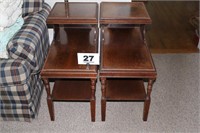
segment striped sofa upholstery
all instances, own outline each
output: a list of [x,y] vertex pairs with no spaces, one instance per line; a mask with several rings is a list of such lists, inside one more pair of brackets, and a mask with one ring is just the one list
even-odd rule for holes
[[[24,16],[24,23],[22,27],[9,42],[7,48],[9,55],[9,59],[0,59],[0,120],[25,121],[29,122],[37,116],[40,105],[40,101],[43,89],[44,89],[43,83],[39,74],[44,63],[45,58],[47,54],[49,46],[49,41],[48,30],[46,24],[46,19],[50,11],[50,6],[42,1],[42,9],[37,11],[33,10],[35,12],[26,12]],[[27,4],[26,2],[26,7],[23,4],[23,8],[28,8],[27,6],[37,6],[41,4]],[[28,0],[23,0],[25,1],[27,2]],[[31,2],[35,0],[30,0]],[[38,7],[35,8],[39,9]]]

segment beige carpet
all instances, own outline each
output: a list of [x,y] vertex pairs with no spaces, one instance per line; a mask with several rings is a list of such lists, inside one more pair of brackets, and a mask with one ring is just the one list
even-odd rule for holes
[[41,106],[38,118],[29,123],[23,122],[0,122],[0,133],[133,133],[166,132],[170,133],[174,132],[187,133],[196,133],[200,132],[200,121],[199,123],[200,116],[199,112],[200,102],[199,96],[200,92],[199,81],[200,83],[199,60],[199,54],[155,54],[153,57],[158,73],[158,77],[153,87],[152,96],[152,101],[149,114],[148,121],[143,123],[142,119],[143,103],[133,102],[109,102],[107,105],[107,115],[105,123],[101,121],[100,106],[100,97],[101,95],[99,83],[98,84],[96,96],[97,100],[96,113],[96,122],[90,122],[90,108],[89,103],[79,102],[55,102],[55,122],[50,121],[46,100],[46,92],[44,91],[42,99]]

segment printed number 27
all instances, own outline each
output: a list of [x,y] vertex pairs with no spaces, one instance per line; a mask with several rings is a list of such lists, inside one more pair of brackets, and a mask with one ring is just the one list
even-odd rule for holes
[[92,61],[94,57],[95,56],[89,56],[85,55],[83,56],[84,60],[84,61],[89,62],[87,61]]

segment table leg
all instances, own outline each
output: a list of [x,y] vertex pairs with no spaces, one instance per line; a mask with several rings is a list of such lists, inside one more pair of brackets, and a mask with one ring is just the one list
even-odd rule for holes
[[101,89],[102,93],[101,102],[101,111],[102,121],[105,121],[106,111],[106,85],[105,87],[106,82],[106,78],[101,78]]
[[149,79],[147,87],[147,94],[144,104],[143,117],[143,121],[147,121],[149,109],[150,108],[151,96],[152,88],[154,80],[155,79]]
[[91,98],[90,102],[91,110],[91,121],[94,122],[95,120],[95,113],[96,101],[95,94],[96,88],[95,90],[96,79],[91,79],[91,91],[92,89],[91,94]]
[[54,108],[51,94],[49,80],[47,79],[43,79],[45,86],[45,87],[47,94],[47,102],[50,116],[51,120],[54,121],[55,119],[54,112]]

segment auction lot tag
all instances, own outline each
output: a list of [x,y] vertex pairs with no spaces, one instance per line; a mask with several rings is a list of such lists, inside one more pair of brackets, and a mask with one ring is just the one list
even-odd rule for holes
[[95,65],[99,65],[99,60],[100,56],[99,58],[99,53],[77,53],[78,60],[78,64],[84,64]]

